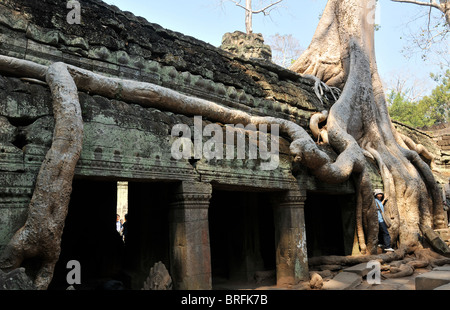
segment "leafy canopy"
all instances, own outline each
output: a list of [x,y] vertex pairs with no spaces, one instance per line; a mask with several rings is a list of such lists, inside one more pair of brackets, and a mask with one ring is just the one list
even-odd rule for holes
[[405,93],[392,90],[387,94],[387,99],[390,115],[392,119],[415,128],[428,127],[437,124],[450,122],[450,69],[443,75],[430,74],[435,81],[439,83],[429,96],[425,96],[421,100],[415,101],[410,101]]

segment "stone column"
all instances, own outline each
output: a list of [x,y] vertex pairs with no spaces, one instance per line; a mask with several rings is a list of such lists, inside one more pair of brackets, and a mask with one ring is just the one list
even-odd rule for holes
[[277,285],[293,285],[297,284],[301,281],[309,280],[308,258],[307,258],[306,235],[304,213],[304,202],[307,196],[299,190],[295,189],[285,192],[276,198],[274,209],[275,233]]
[[175,289],[182,290],[207,290],[212,289],[211,262],[209,233],[208,214],[209,202],[212,192],[212,187],[210,183],[192,182],[182,182],[175,190],[170,213],[170,247],[171,271]]
[[117,182],[117,212],[120,216],[121,219],[124,219],[125,214],[129,213],[128,212],[128,182]]

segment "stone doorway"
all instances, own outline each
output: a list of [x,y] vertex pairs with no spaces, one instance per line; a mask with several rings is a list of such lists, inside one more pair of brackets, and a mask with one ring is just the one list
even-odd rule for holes
[[81,285],[75,285],[76,289],[97,289],[102,283],[110,279],[120,279],[123,265],[124,253],[124,245],[121,238],[115,227],[117,198],[117,182],[113,181],[82,179],[76,178],[73,182],[73,188],[62,238],[60,258],[55,268],[55,273],[49,289],[66,289],[69,285],[65,279],[69,271],[66,266],[69,261],[74,260],[80,262],[81,272]]
[[356,197],[353,195],[331,195],[324,193],[320,193],[308,192],[305,204],[305,221],[307,241],[307,247],[308,257],[313,257],[327,255],[351,255],[352,253],[356,221]]
[[81,285],[75,285],[76,290],[87,290],[100,289],[108,280],[120,281],[125,289],[140,290],[149,273],[150,269],[155,263],[160,261],[169,269],[170,265],[169,256],[169,199],[171,188],[169,183],[159,182],[128,182],[128,213],[129,235],[125,243],[116,230],[115,224],[117,209],[118,185],[117,180],[90,179],[78,178],[73,181],[73,189],[61,245],[62,249],[60,257],[55,269],[55,274],[50,289],[58,290],[68,288],[66,277],[69,270],[65,267],[69,260],[79,260],[81,267]]
[[244,192],[213,189],[209,210],[209,224],[211,255],[212,289],[219,289],[251,287],[257,285],[272,285],[276,284],[275,272],[276,264],[274,216],[269,193]]
[[128,209],[129,233],[126,240],[126,258],[124,268],[130,278],[127,282],[131,289],[136,290],[140,290],[154,264],[161,261],[171,273],[170,266],[170,242],[169,238],[170,224],[169,220],[170,204],[170,199],[173,188],[173,184],[166,182],[128,182]]

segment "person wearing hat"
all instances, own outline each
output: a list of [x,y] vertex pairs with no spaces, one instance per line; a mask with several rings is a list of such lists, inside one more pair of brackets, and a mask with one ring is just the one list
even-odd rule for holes
[[382,243],[381,242],[381,246],[385,252],[391,252],[395,251],[391,248],[391,240],[387,225],[384,220],[383,216],[384,210],[384,204],[386,203],[387,199],[385,201],[384,198],[384,194],[382,190],[378,189],[377,188],[374,192],[375,203],[376,203],[378,213],[379,231],[379,239]]
[[448,226],[450,227],[450,189],[450,177],[447,184],[444,184],[443,189],[444,208],[444,210],[447,214],[448,222]]

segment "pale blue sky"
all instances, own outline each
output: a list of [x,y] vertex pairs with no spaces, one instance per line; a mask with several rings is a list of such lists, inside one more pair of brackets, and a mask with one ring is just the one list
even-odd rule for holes
[[[231,2],[226,2],[221,6],[219,0],[103,0],[107,3],[114,4],[122,10],[129,11],[145,18],[150,22],[158,24],[165,28],[189,35],[218,47],[221,43],[221,38],[224,33],[238,30],[245,31],[244,20],[244,10],[237,7]],[[401,51],[406,45],[405,32],[408,28],[413,32],[427,20],[422,18],[414,23],[414,20],[419,14],[428,12],[428,9],[414,5],[395,3],[389,0],[379,0],[377,23],[381,25],[381,29],[377,31],[375,40],[377,61],[380,74],[385,81],[390,80],[394,74],[402,74],[412,81],[419,80],[430,89],[434,87],[434,83],[429,77],[429,73],[443,72],[438,66],[422,61],[419,55],[409,59],[405,58]],[[254,32],[261,33],[266,39],[277,33],[284,35],[290,34],[296,38],[305,49],[310,42],[318,23],[320,14],[325,6],[327,0],[286,0],[266,17],[260,14],[254,16],[253,27]],[[258,0],[255,0],[255,10],[257,7]]]

